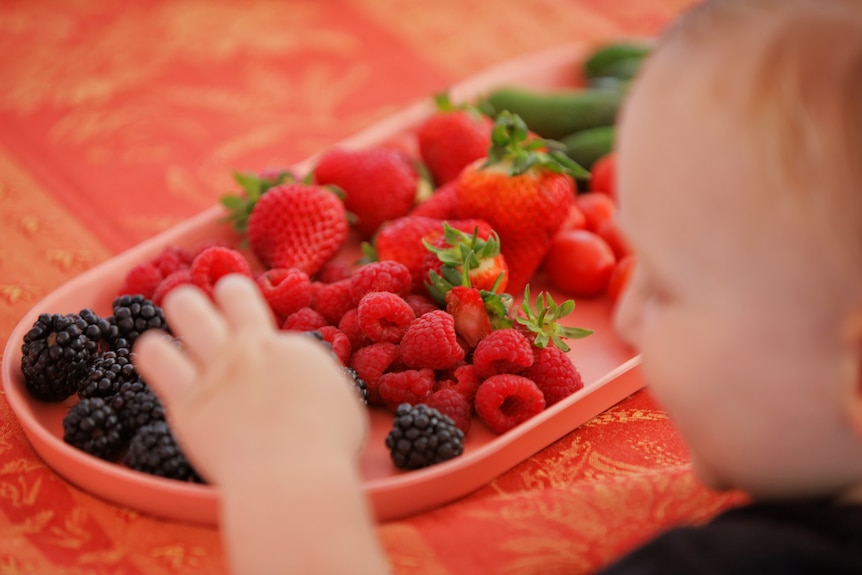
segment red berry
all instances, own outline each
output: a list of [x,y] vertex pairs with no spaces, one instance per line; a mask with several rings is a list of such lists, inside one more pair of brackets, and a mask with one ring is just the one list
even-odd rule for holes
[[580,374],[566,353],[552,345],[536,351],[534,364],[520,374],[533,381],[543,393],[546,406],[550,406],[583,388],[583,382]]
[[321,283],[333,283],[348,278],[352,275],[352,265],[347,262],[338,260],[331,260],[324,264],[315,276],[315,280]]
[[457,181],[453,180],[437,188],[431,197],[416,206],[409,214],[409,216],[419,216],[433,218],[441,220],[452,220],[457,219],[458,215],[457,206]]
[[446,373],[438,378],[438,389],[451,389],[461,394],[472,405],[475,399],[476,390],[481,382],[480,378],[476,375],[475,368],[472,364],[464,364],[457,366],[451,373]]
[[397,261],[385,260],[368,263],[356,270],[350,279],[352,295],[356,304],[367,294],[371,292],[390,292],[403,298],[411,292],[412,280],[410,270],[403,264]]
[[347,336],[337,328],[333,326],[324,326],[316,329],[322,336],[324,341],[330,344],[333,352],[338,358],[342,365],[349,365],[352,352],[352,348],[349,340]]
[[324,316],[312,308],[304,307],[287,316],[281,327],[282,330],[289,331],[310,331],[319,329],[330,324]]
[[379,393],[379,380],[386,371],[399,360],[399,347],[391,343],[374,343],[360,349],[355,350],[351,358],[350,365],[365,382],[367,387],[369,404],[382,405],[383,401]]
[[416,317],[412,309],[403,298],[393,293],[382,291],[367,293],[359,302],[357,308],[358,312],[357,321],[360,328],[372,341],[381,342],[398,343]]
[[309,277],[305,272],[295,268],[273,268],[262,273],[256,278],[256,282],[262,294],[275,314],[279,317],[285,317],[304,307],[308,307],[312,300],[312,294]]
[[154,293],[158,286],[162,281],[164,277],[159,268],[151,263],[143,263],[135,266],[127,272],[119,289],[117,295],[134,295],[139,294],[148,299],[152,299]]
[[419,404],[432,393],[436,384],[434,370],[429,368],[411,369],[401,371],[385,373],[380,376],[378,389],[380,397],[386,406],[393,411],[402,403]]
[[425,314],[413,321],[402,338],[400,346],[402,359],[407,367],[418,368],[426,367],[434,369],[446,369],[463,360],[465,353],[463,348],[459,345],[452,315],[442,310],[437,310]]
[[346,335],[351,343],[352,349],[356,350],[369,344],[374,342],[363,332],[358,323],[358,308],[353,308],[345,312],[338,324],[338,329]]
[[447,416],[453,420],[456,425],[465,435],[469,432],[472,421],[472,413],[473,409],[472,404],[460,393],[453,389],[438,389],[422,401],[428,406],[439,411],[443,415]]
[[474,161],[486,156],[491,142],[492,120],[474,110],[458,109],[449,105],[448,109],[444,108],[431,116],[422,123],[417,130],[420,155],[438,184],[444,184],[457,178],[463,168]]
[[413,310],[416,317],[418,317],[432,311],[436,311],[441,308],[429,298],[421,294],[411,293],[404,298]]
[[165,296],[172,290],[181,285],[192,283],[190,268],[182,268],[172,273],[161,281],[153,294],[151,299],[156,305],[161,306]]
[[364,238],[371,238],[382,223],[406,215],[413,206],[419,180],[419,176],[410,158],[401,150],[381,146],[358,150],[332,149],[322,155],[314,169],[315,181],[321,185],[335,185],[343,190],[345,209],[356,217],[356,228]]
[[528,339],[516,328],[506,328],[493,331],[478,342],[473,354],[473,364],[479,377],[483,379],[499,374],[513,374],[521,372],[532,364],[534,360],[532,345]]
[[545,401],[542,392],[532,380],[522,376],[511,374],[499,374],[491,377],[482,382],[478,387],[474,405],[478,416],[489,428],[497,433],[503,433],[541,412],[545,407]]
[[177,246],[166,246],[159,255],[154,258],[152,262],[161,272],[165,278],[175,271],[189,267],[194,258],[194,254],[184,248]]
[[212,247],[205,250],[195,257],[191,265],[191,275],[192,283],[211,296],[216,282],[226,275],[234,273],[252,277],[249,263],[241,253],[235,249],[223,247]]
[[330,284],[324,284],[317,282],[312,283],[315,295],[315,300],[312,307],[322,314],[330,324],[337,325],[344,313],[351,308],[356,307],[351,290],[351,279],[347,278]]

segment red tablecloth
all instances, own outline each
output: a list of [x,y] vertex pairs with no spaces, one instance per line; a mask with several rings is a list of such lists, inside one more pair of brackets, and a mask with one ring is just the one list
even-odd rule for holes
[[[446,0],[411,2],[393,0],[251,1],[170,0],[133,2],[3,0],[0,11],[0,344],[4,346],[14,325],[39,299],[69,279],[117,253],[211,206],[231,186],[232,169],[256,169],[293,163],[462,78],[506,59],[563,43],[656,33],[692,0],[522,0],[518,1]],[[685,450],[671,423],[645,392],[639,392],[466,498],[428,513],[379,526],[379,533],[396,573],[579,573],[588,572],[667,525],[704,520],[739,499],[706,491],[691,475]],[[73,487],[53,473],[32,450],[6,400],[0,401],[0,573],[223,573],[225,569],[217,530],[161,520],[110,505]]]

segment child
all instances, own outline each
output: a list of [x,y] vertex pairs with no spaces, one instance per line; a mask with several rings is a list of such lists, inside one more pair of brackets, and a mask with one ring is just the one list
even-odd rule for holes
[[[620,126],[619,165],[621,221],[639,255],[639,265],[617,312],[619,332],[642,351],[644,376],[690,446],[696,474],[715,489],[741,489],[753,496],[754,504],[725,513],[706,526],[671,531],[610,567],[607,573],[862,573],[862,264],[862,3],[857,0],[709,0],[695,8],[663,37],[633,88]],[[278,333],[253,284],[239,277],[227,277],[216,286],[215,305],[191,288],[179,289],[165,300],[166,315],[184,343],[184,353],[149,332],[136,347],[138,369],[166,401],[178,437],[201,472],[220,488],[223,500],[223,527],[231,563],[237,573],[386,572],[386,562],[376,541],[355,461],[363,435],[364,413],[329,354],[308,337]]]

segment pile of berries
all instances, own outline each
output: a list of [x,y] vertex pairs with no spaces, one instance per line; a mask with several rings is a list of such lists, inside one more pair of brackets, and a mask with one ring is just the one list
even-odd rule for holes
[[134,369],[131,353],[132,345],[142,332],[155,328],[170,331],[159,306],[141,294],[125,294],[113,299],[111,316],[101,318],[89,308],[70,314],[41,314],[24,337],[21,366],[25,385],[30,394],[43,401],[61,402],[77,395],[78,400],[69,409],[63,419],[63,440],[84,452],[109,461],[121,461],[132,469],[176,480],[202,482],[179,448],[167,424],[162,404]]
[[[243,273],[254,279],[282,330],[311,332],[328,345],[341,364],[360,382],[365,403],[394,412],[421,405],[434,410],[438,418],[449,422],[461,432],[450,440],[460,443],[470,430],[475,415],[492,430],[501,434],[583,387],[581,376],[568,356],[564,338],[586,336],[590,331],[560,326],[558,320],[571,311],[573,301],[559,306],[547,293],[540,294],[533,307],[528,289],[521,307],[513,311],[509,294],[460,284],[466,263],[451,255],[464,246],[482,251],[491,243],[490,256],[496,257],[494,233],[484,222],[475,222],[473,234],[458,230],[438,220],[428,220],[434,224],[414,240],[424,252],[420,274],[394,258],[348,265],[329,260],[314,278],[296,268],[271,268],[254,275],[242,251],[221,245],[199,250],[192,267],[211,271],[206,274],[192,274],[192,283],[208,291],[223,273]],[[396,466],[417,466],[396,455],[396,443],[404,450],[404,439],[390,445]],[[460,455],[461,449],[446,449],[451,456]],[[133,286],[132,278],[127,276],[124,287]],[[424,458],[429,466],[440,459]],[[428,279],[427,284],[417,283],[416,277]],[[377,235],[379,246],[385,235]]]

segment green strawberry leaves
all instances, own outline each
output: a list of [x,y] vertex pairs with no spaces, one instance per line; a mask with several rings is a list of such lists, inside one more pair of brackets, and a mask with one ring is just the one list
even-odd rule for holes
[[562,326],[557,321],[573,312],[575,305],[574,300],[568,300],[559,305],[554,301],[551,295],[546,292],[541,292],[536,299],[535,308],[531,306],[530,291],[530,286],[526,285],[521,308],[523,315],[518,315],[514,318],[518,323],[525,326],[530,331],[535,334],[534,345],[539,348],[545,348],[551,342],[562,351],[567,352],[571,349],[563,340],[563,338],[578,339],[591,335],[593,331],[588,329]]
[[496,118],[491,135],[491,142],[485,163],[481,167],[483,168],[508,163],[510,164],[509,175],[515,176],[523,174],[537,166],[556,173],[563,173],[577,179],[589,179],[590,172],[567,156],[565,152],[565,145],[555,140],[532,137],[526,124],[518,115],[503,110]]

